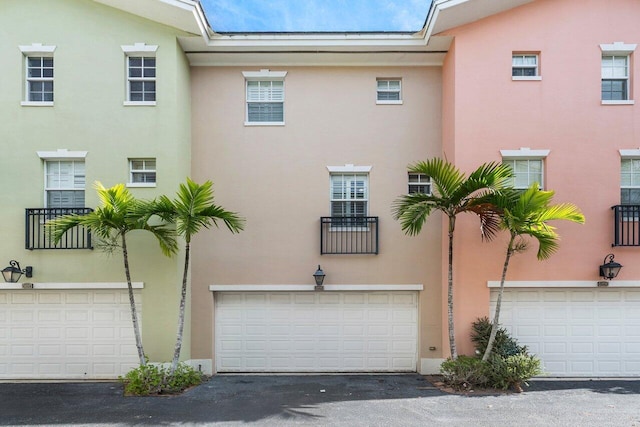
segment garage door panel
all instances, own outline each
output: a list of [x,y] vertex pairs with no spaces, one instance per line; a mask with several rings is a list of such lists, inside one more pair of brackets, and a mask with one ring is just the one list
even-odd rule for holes
[[66,290],[62,291],[46,290],[11,290],[2,292],[0,312],[6,313],[6,326],[0,330],[12,338],[0,353],[0,378],[75,379],[115,379],[137,365],[137,351],[129,311],[129,302],[127,290]]
[[[640,376],[640,361],[635,360],[640,352],[640,289],[576,289],[559,291],[544,289],[505,289],[505,300],[510,301],[502,306],[501,323],[523,344],[542,359],[545,372],[553,376]],[[497,293],[494,289],[491,300],[495,303]],[[529,315],[541,310],[542,316]]]
[[[392,371],[396,370],[415,371],[417,356],[417,298],[414,292],[395,293],[391,292],[333,292],[317,293],[285,292],[257,293],[265,298],[254,298],[254,293],[223,293],[216,294],[215,320],[216,328],[216,367],[219,372],[302,371],[317,372]],[[260,311],[261,323],[255,326],[248,320],[255,309]],[[229,306],[243,315],[226,316],[230,313]],[[263,301],[260,306],[256,301]]]

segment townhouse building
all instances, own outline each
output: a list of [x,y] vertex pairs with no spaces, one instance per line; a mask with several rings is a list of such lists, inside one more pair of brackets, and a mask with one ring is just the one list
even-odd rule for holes
[[[594,0],[434,0],[423,29],[416,33],[219,33],[210,27],[197,0],[8,1],[0,20],[11,32],[0,44],[4,74],[0,84],[0,136],[12,150],[0,160],[5,207],[1,212],[2,256],[33,267],[32,290],[18,283],[0,285],[1,327],[0,376],[4,378],[107,378],[119,375],[136,363],[120,257],[108,257],[85,242],[72,250],[45,248],[47,239],[37,226],[58,209],[84,209],[98,205],[90,183],[127,183],[138,198],[172,195],[185,176],[214,182],[216,202],[246,217],[246,230],[237,236],[214,229],[201,232],[193,241],[188,341],[183,348],[184,358],[207,372],[435,372],[448,353],[446,310],[447,232],[438,213],[432,215],[419,236],[407,237],[390,214],[393,201],[403,193],[431,191],[429,177],[407,173],[408,163],[443,156],[467,173],[486,161],[510,162],[516,174],[515,187],[527,187],[532,181],[556,192],[556,202],[574,202],[586,213],[586,225],[558,224],[562,247],[551,260],[537,262],[534,249],[513,259],[508,278],[503,324],[543,360],[546,372],[555,376],[640,376],[640,269],[633,261],[640,241],[637,225],[638,113],[634,56],[640,33],[636,24],[640,6],[632,0],[605,3]],[[476,218],[460,217],[456,231],[455,292],[457,339],[461,353],[473,353],[469,333],[472,320],[489,314],[502,267],[505,237],[481,243]],[[144,343],[153,362],[169,360],[177,313],[180,260],[164,258],[150,236],[134,236],[132,263],[140,301]],[[610,252],[624,268],[614,280],[600,278],[598,268]],[[319,287],[313,273],[325,275]]]

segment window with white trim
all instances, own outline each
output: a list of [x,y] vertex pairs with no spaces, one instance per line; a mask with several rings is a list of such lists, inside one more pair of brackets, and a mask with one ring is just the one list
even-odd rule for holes
[[419,173],[414,173],[408,172],[408,194],[414,194],[418,193],[427,194],[431,194],[431,181],[430,177],[425,174]]
[[512,53],[512,77],[515,79],[534,79],[540,76],[539,71],[539,54]]
[[621,161],[621,174],[620,178],[621,186],[621,193],[620,204],[625,205],[640,205],[640,158],[623,158]]
[[544,189],[543,174],[543,159],[503,159],[503,163],[510,166],[514,174],[510,184],[513,188],[525,190],[529,188],[534,183],[538,183],[540,189]]
[[35,44],[19,47],[24,56],[24,88],[24,98],[22,105],[31,106],[52,106],[54,101],[54,59],[53,54],[55,50],[56,46],[45,46],[39,43],[33,43]]
[[285,119],[284,113],[285,91],[284,81],[287,71],[271,71],[263,68],[263,70],[251,72],[242,72],[245,79],[245,101],[246,105],[245,120],[245,125],[284,125]]
[[139,158],[135,159],[129,159],[129,183],[126,185],[130,187],[141,186],[155,186],[156,182],[156,159],[152,158]]
[[125,54],[126,70],[126,96],[125,105],[156,105],[157,95],[157,64],[156,57],[157,45],[147,45],[144,43],[136,43],[133,45],[122,45],[122,49]]
[[632,86],[630,65],[631,67],[631,56],[638,44],[626,44],[622,42],[615,42],[611,44],[601,44],[600,47],[602,52],[601,59],[601,100],[602,104],[633,104],[631,93]]
[[334,173],[330,175],[331,186],[330,193],[331,217],[365,217],[368,213],[368,173]]
[[85,164],[84,160],[45,160],[45,203],[47,208],[76,208],[85,207]]
[[399,79],[377,79],[377,97],[376,99],[378,104],[398,104],[402,103],[401,80]]

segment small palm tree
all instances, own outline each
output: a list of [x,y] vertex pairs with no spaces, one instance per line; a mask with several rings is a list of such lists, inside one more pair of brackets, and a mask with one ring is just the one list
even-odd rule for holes
[[94,185],[102,205],[92,212],[82,215],[71,214],[59,217],[47,223],[47,227],[52,230],[55,243],[59,242],[67,231],[77,226],[85,226],[99,239],[102,246],[105,250],[111,252],[116,248],[121,248],[123,256],[124,267],[128,288],[129,299],[132,319],[140,365],[146,365],[146,360],[141,337],[132,284],[129,263],[126,236],[132,230],[145,230],[151,232],[157,239],[164,254],[169,255],[177,251],[177,245],[173,231],[161,225],[150,225],[145,218],[135,214],[135,208],[138,202],[123,184],[119,184],[107,189],[100,182],[96,182]]
[[174,354],[170,372],[172,376],[178,365],[182,345],[187,287],[187,282],[189,267],[191,243],[192,237],[203,228],[209,228],[212,224],[217,226],[217,221],[221,220],[232,233],[237,233],[244,229],[244,220],[236,213],[228,211],[214,204],[212,182],[208,181],[200,185],[188,178],[186,184],[181,184],[175,200],[170,200],[167,196],[162,196],[156,201],[141,205],[139,213],[146,217],[157,215],[165,221],[176,224],[176,230],[178,235],[183,237],[185,241],[185,254],[178,324]]
[[515,191],[510,194],[506,192],[494,198],[494,202],[501,212],[500,228],[506,230],[511,234],[507,247],[493,322],[490,337],[483,356],[484,362],[488,359],[492,350],[497,332],[499,328],[499,319],[506,275],[511,257],[515,254],[525,251],[528,246],[527,236],[537,240],[539,245],[537,255],[538,260],[548,259],[559,247],[559,237],[553,226],[547,224],[548,221],[557,220],[566,220],[578,223],[584,223],[585,219],[578,207],[569,203],[550,205],[555,192],[539,190],[539,183],[535,183],[517,197],[514,197]]
[[457,214],[468,212],[478,215],[481,223],[480,231],[483,238],[491,238],[498,229],[499,220],[493,204],[490,203],[489,196],[506,187],[512,174],[509,166],[496,163],[483,164],[467,177],[452,164],[439,158],[434,158],[429,160],[410,165],[408,169],[409,173],[423,174],[430,177],[432,185],[431,194],[417,193],[402,196],[395,201],[392,208],[395,219],[400,220],[402,229],[406,234],[415,235],[420,232],[428,216],[435,210],[441,211],[448,217],[448,328],[451,357],[457,358],[454,329],[453,284],[453,240]]

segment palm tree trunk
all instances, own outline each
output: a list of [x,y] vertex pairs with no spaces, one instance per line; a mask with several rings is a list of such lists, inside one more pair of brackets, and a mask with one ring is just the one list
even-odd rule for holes
[[177,368],[181,351],[183,335],[185,312],[187,285],[187,280],[190,255],[190,244],[188,241],[185,246],[185,257],[182,281],[181,297],[179,311],[178,329],[177,332],[176,341],[170,374],[172,377]]
[[499,319],[504,288],[508,267],[513,251],[513,243],[515,239],[515,235],[512,234],[508,245],[501,278],[499,294],[497,299],[495,312],[490,335],[482,360],[484,361],[488,360],[489,356],[493,349],[495,339],[499,325]]
[[142,366],[146,365],[146,358],[144,352],[140,331],[135,301],[132,284],[129,266],[127,248],[126,244],[125,233],[122,233],[122,245],[124,265],[128,288],[128,292],[133,326],[138,354],[140,361],[140,365]]
[[457,350],[455,341],[453,307],[454,306],[453,299],[453,240],[455,225],[455,216],[450,216],[449,219],[448,246],[448,293],[447,297],[448,313],[448,327],[450,350],[452,359],[457,359]]

